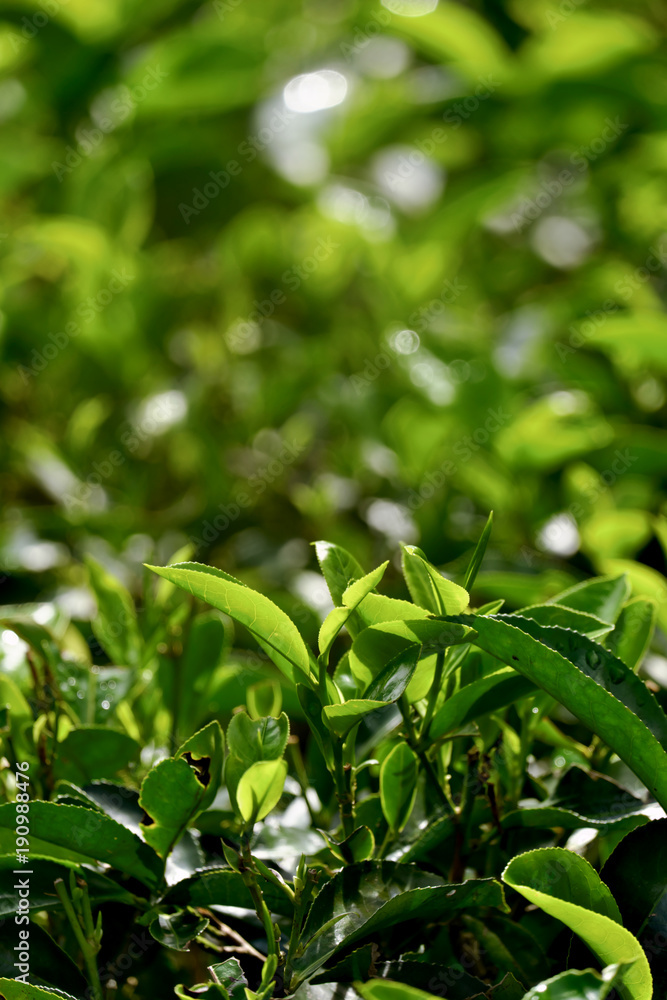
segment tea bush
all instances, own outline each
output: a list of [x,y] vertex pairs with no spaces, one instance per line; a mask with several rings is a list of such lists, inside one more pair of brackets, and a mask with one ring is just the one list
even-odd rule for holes
[[321,624],[315,650],[279,605],[220,569],[176,558],[167,567],[150,567],[140,608],[119,582],[91,560],[88,575],[99,607],[92,626],[106,665],[91,665],[83,634],[59,612],[47,618],[48,606],[3,608],[2,626],[16,653],[12,667],[0,676],[2,781],[7,802],[0,806],[0,902],[3,920],[0,993],[7,1000],[47,998],[169,997],[421,1000],[431,997],[536,1000],[661,997],[667,986],[667,819],[667,721],[663,688],[641,673],[656,621],[653,602],[632,596],[625,576],[591,578],[543,602],[506,612],[501,599],[479,607],[470,604],[492,524],[490,519],[459,583],[443,575],[415,545],[402,546],[403,596],[382,594],[387,561],[367,574],[349,552],[334,543],[317,542],[315,553],[333,605]]

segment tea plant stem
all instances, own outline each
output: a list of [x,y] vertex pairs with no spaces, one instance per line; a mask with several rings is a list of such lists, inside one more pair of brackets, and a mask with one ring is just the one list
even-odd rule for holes
[[57,893],[81,950],[88,975],[88,977],[95,1000],[103,1000],[103,994],[95,957],[97,951],[84,933],[78,917],[70,900],[63,879],[57,879],[54,884]]
[[433,682],[430,689],[426,711],[420,731],[420,735],[422,740],[427,737],[428,729],[434,714],[439,693],[441,688],[443,672],[445,660],[445,651],[441,650],[437,655]]
[[342,746],[339,744],[334,746],[335,764],[334,778],[337,798],[339,803],[342,823],[345,837],[350,836],[354,831],[354,800],[351,787],[352,769],[349,765],[345,767],[343,759]]
[[267,906],[265,902],[255,874],[248,835],[244,833],[242,840],[241,874],[244,882],[250,893],[258,917],[263,926],[266,935],[268,956],[274,956],[279,961],[280,955],[277,943],[275,929]]
[[[443,788],[439,778],[426,752],[420,745],[410,714],[410,707],[404,694],[398,704],[405,723],[407,734],[407,741],[409,745],[417,755],[424,770],[438,797],[448,812],[452,811],[452,806]],[[457,810],[453,810],[455,816]]]

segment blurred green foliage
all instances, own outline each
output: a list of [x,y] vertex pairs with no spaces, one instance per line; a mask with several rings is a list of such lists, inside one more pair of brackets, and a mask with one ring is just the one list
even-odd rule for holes
[[[2,394],[2,554],[7,600],[57,595],[75,617],[87,617],[79,593],[87,553],[136,586],[142,560],[163,561],[190,540],[192,553],[311,606],[318,604],[308,541],[326,536],[353,550],[369,565],[396,553],[398,540],[422,544],[440,565],[459,571],[491,507],[497,525],[478,589],[482,596],[545,597],[590,573],[628,570],[636,591],[664,599],[667,324],[663,308],[667,215],[667,83],[664,76],[666,8],[651,1],[470,0],[386,0],[386,6],[349,0],[219,0],[203,3],[186,0],[1,0],[0,22]],[[535,583],[511,583],[517,570],[539,577]]]

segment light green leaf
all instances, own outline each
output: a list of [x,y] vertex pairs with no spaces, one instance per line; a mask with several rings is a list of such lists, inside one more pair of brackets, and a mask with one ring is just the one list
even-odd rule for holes
[[142,784],[139,802],[145,814],[141,827],[145,840],[165,860],[185,831],[189,822],[202,810],[207,790],[202,778],[184,757],[164,759],[148,772]]
[[98,609],[97,614],[93,616],[91,624],[94,634],[114,664],[136,666],[139,662],[141,653],[142,641],[138,626],[135,606],[131,596],[123,584],[90,556],[86,556],[86,564],[88,569],[90,585],[97,601]]
[[617,906],[609,890],[589,863],[578,855],[561,848],[545,848],[527,852],[514,858],[507,866],[503,874],[503,880],[532,903],[562,922],[581,937],[603,964],[631,963],[629,968],[622,973],[620,990],[621,995],[629,1000],[652,1000],[652,979],[646,955],[635,937],[623,927]]
[[342,604],[346,607],[353,609],[357,607],[369,593],[375,589],[381,580],[389,563],[388,559],[378,567],[363,577],[348,586],[342,596]]
[[392,831],[399,832],[404,828],[411,814],[417,792],[418,760],[417,756],[407,743],[403,742],[395,746],[384,760],[380,770],[380,794],[383,813]]
[[[342,547],[326,541],[319,541],[314,544],[318,561],[335,606],[340,606],[345,592],[350,584],[364,576],[364,571],[354,557]],[[346,621],[346,627],[353,639],[363,629],[364,624],[356,612],[353,612]]]
[[429,618],[412,620],[384,622],[367,628],[353,642],[349,657],[349,663],[352,674],[365,689],[393,659],[410,646],[418,644],[423,646],[422,657],[470,640],[473,633],[469,626]]
[[356,990],[364,1000],[435,1000],[437,994],[429,993],[401,982],[394,982],[387,980],[377,979],[364,983],[358,982],[354,984]]
[[404,544],[402,558],[403,572],[414,602],[435,615],[457,615],[469,606],[469,596],[466,590],[442,576],[435,567],[428,562],[421,551],[414,546]]
[[536,985],[525,994],[524,1000],[605,1000],[615,983],[618,985],[624,966],[617,964],[607,966],[601,974],[589,969],[583,971],[569,970]]
[[70,994],[66,994],[59,990],[54,992],[50,990],[28,984],[12,979],[0,978],[0,997],[3,1000],[43,1000],[57,998],[60,1000],[76,1000]]
[[227,730],[227,740],[230,753],[238,757],[247,768],[258,761],[279,759],[283,754],[289,738],[290,729],[288,716],[283,712],[278,719],[271,716],[253,720],[244,712],[238,712],[232,717]]
[[256,762],[245,772],[238,785],[237,792],[237,799],[240,812],[246,823],[252,824],[264,818],[278,803],[282,795],[285,779],[287,775],[287,763],[283,760],[269,760]]
[[365,716],[378,709],[387,706],[391,702],[365,699],[351,699],[342,704],[330,705],[324,707],[322,711],[323,720],[330,730],[342,739],[346,738],[351,729],[361,721]]
[[344,607],[334,608],[326,617],[321,627],[318,640],[319,649],[322,656],[326,656],[329,652],[334,641],[339,632],[359,605],[376,586],[380,581],[388,564],[388,560],[379,567],[349,586],[345,591],[342,598]]
[[285,672],[290,680],[295,680],[294,669],[301,679],[309,680],[311,675],[310,656],[306,646],[298,630],[289,617],[268,598],[252,590],[219,569],[196,563],[182,563],[167,567],[148,567],[160,576],[224,612],[243,625],[261,641],[278,667]]
[[193,769],[200,784],[204,786],[205,792],[201,802],[200,811],[207,809],[212,803],[220,787],[222,776],[224,749],[224,735],[217,720],[210,723],[186,741],[175,756],[179,758],[184,758]]

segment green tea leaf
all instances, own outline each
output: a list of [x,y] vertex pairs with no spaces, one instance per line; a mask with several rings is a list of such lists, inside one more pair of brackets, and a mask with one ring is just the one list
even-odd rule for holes
[[365,629],[354,641],[350,650],[349,663],[353,675],[366,689],[388,664],[388,663],[411,646],[418,644],[422,646],[422,657],[468,641],[473,633],[469,626],[432,619],[419,619],[415,620],[385,622]]
[[414,602],[433,614],[440,615],[457,615],[469,606],[469,596],[466,590],[444,577],[426,560],[421,551],[410,545],[404,545],[402,559],[403,570],[407,585]]
[[454,732],[463,726],[491,712],[498,711],[535,690],[534,684],[528,679],[517,675],[516,671],[510,667],[500,669],[466,685],[448,699],[436,713],[429,728],[429,737],[435,740]]
[[194,911],[188,910],[179,910],[172,914],[162,913],[149,925],[149,930],[153,938],[165,947],[176,951],[188,951],[191,943],[198,936],[208,927],[209,921]]
[[91,623],[94,634],[109,656],[112,662],[121,665],[136,666],[140,661],[142,641],[138,626],[135,606],[131,596],[125,587],[103,567],[90,556],[86,556],[86,564],[88,569],[90,585],[97,601],[98,609]]
[[655,997],[667,995],[667,955],[663,944],[667,938],[667,819],[658,819],[627,834],[615,848],[603,867],[601,875],[617,901],[625,927],[638,938],[647,955],[653,976]]
[[388,980],[376,980],[365,983],[357,982],[353,985],[364,1000],[435,1000],[438,994],[429,993],[401,982],[392,982]]
[[310,656],[301,636],[291,619],[269,599],[254,591],[215,568],[196,563],[184,563],[166,567],[147,567],[154,572],[216,608],[224,612],[244,626],[264,643],[277,666],[293,681],[295,669],[300,679],[308,680],[311,675]]
[[303,945],[293,963],[299,978],[305,978],[337,952],[381,931],[408,921],[448,920],[462,910],[478,906],[495,906],[506,909],[502,888],[494,879],[470,880],[462,885],[454,885],[411,864],[370,861],[349,866],[326,883],[317,895],[309,912],[302,934]]
[[[162,905],[169,907],[180,907],[207,908],[211,905],[249,909],[253,909],[252,897],[240,874],[228,868],[208,868],[173,885],[162,898]],[[257,878],[264,898],[271,912],[284,916],[291,916],[294,910],[285,894],[260,874]]]
[[101,726],[81,726],[71,730],[57,748],[57,755],[53,770],[56,779],[70,781],[77,784],[85,784],[95,779],[111,779],[120,771],[125,769],[130,763],[138,761],[140,753],[140,745],[124,732]]
[[632,671],[605,649],[584,636],[554,627],[542,627],[527,619],[499,616],[494,618],[465,616],[456,620],[473,626],[477,632],[475,644],[511,666],[550,694],[602,738],[637,775],[663,806],[667,805],[667,718],[651,693]]
[[473,553],[470,563],[466,572],[463,586],[466,591],[470,592],[473,587],[484,557],[493,526],[493,511],[490,511],[487,521]]
[[545,604],[523,608],[515,614],[524,618],[529,618],[545,626],[557,626],[579,632],[588,636],[593,639],[606,636],[613,630],[614,626],[593,615],[556,604]]
[[[57,862],[31,856],[30,863],[30,894],[26,899],[30,910],[41,910],[61,907],[60,902],[53,888],[56,879],[61,878],[68,881],[70,869],[78,875],[85,877],[92,905],[110,901],[133,905],[134,897],[124,888],[113,880],[98,872],[84,868],[75,862],[62,860]],[[15,873],[17,866],[15,854],[0,856],[0,918],[12,915],[16,913],[17,899],[15,885],[17,877]]]
[[[81,806],[35,801],[30,804],[30,844],[31,854],[56,860],[87,861],[100,861],[137,878],[150,888],[156,888],[162,876],[162,866],[156,853],[137,836],[104,814]],[[15,848],[16,811],[13,803],[0,805],[0,836],[0,850],[4,854]],[[57,853],[50,853],[51,845]]]
[[145,840],[162,858],[166,859],[186,829],[189,822],[202,810],[207,791],[203,775],[199,775],[194,767],[189,765],[186,759],[182,757],[162,760],[148,772],[142,784],[139,802],[145,814],[141,826]]
[[415,673],[422,647],[414,643],[398,653],[373,680],[364,693],[364,699],[375,700],[387,703],[398,701],[407,688]]
[[546,603],[560,605],[592,615],[610,624],[614,624],[619,615],[624,602],[629,598],[630,588],[626,575],[599,577],[583,582],[572,587],[549,599]]
[[391,702],[365,699],[352,699],[341,704],[325,706],[322,711],[323,720],[330,730],[342,739],[346,738],[351,729],[360,722],[365,716],[378,709],[387,706]]
[[44,988],[21,982],[14,979],[0,978],[0,997],[3,1000],[44,1000],[56,998],[60,1000],[76,1000],[76,998],[60,990],[54,991]]
[[616,623],[615,628],[605,641],[606,647],[635,672],[640,665],[649,647],[655,629],[657,610],[655,602],[638,597],[624,604]]
[[254,763],[243,775],[239,782],[237,789],[237,799],[240,812],[246,823],[252,824],[264,818],[277,804],[282,796],[285,779],[287,775],[287,763],[283,760],[266,760]]
[[[319,541],[314,544],[318,561],[332,598],[334,605],[338,607],[343,604],[343,595],[350,585],[364,576],[364,571],[354,557],[342,547],[326,541]],[[346,619],[346,627],[353,638],[363,629],[364,623],[355,611]]]
[[652,979],[646,955],[635,937],[623,927],[618,907],[611,893],[590,864],[578,855],[561,848],[546,848],[527,852],[512,859],[503,873],[504,881],[522,894],[525,898],[565,924],[579,936],[605,965],[616,963],[633,963],[622,975],[621,995],[634,1000],[652,1000]]
[[218,721],[213,721],[191,737],[183,744],[175,756],[184,759],[192,767],[199,782],[206,789],[199,809],[202,811],[208,808],[214,800],[222,782],[222,776],[224,749],[224,735]]
[[569,970],[536,985],[525,995],[524,1000],[576,1000],[576,998],[585,998],[585,1000],[605,1000],[614,985],[619,983],[623,965],[608,965],[601,974],[591,970],[580,971],[574,970]]
[[383,813],[392,831],[399,832],[404,828],[411,814],[417,791],[418,761],[417,754],[404,742],[394,747],[383,762],[380,771],[380,794]]

